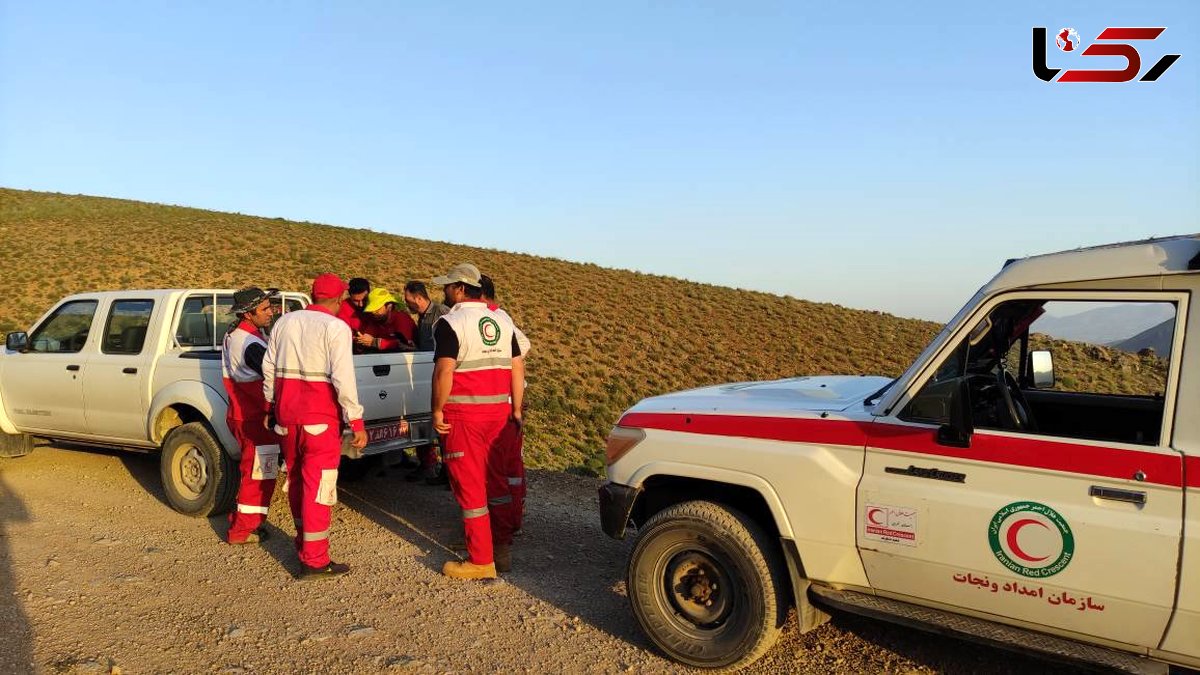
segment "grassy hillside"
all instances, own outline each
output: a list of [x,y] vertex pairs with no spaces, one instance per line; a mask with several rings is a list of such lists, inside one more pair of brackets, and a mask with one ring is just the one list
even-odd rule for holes
[[145,287],[238,287],[249,284],[304,290],[316,274],[330,270],[345,277],[360,276],[396,291],[410,278],[427,280],[461,261],[471,261],[496,279],[501,302],[534,342],[528,366],[530,412],[526,454],[531,464],[551,468],[601,471],[603,439],[622,410],[643,397],[712,383],[831,373],[898,375],[938,330],[935,324],[867,311],[539,257],[447,244],[353,229],[111,199],[0,189],[0,262],[7,292],[0,296],[0,332],[26,327],[63,295],[82,291]]

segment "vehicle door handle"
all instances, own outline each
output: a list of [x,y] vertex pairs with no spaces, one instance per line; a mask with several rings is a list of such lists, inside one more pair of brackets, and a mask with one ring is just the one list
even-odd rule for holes
[[121,371],[125,374],[136,374],[139,370],[135,367],[126,367]]
[[71,371],[79,371],[81,366],[74,364],[66,366],[66,370]]
[[391,367],[390,365],[374,365],[373,368],[373,372],[375,376],[383,377],[389,375]]
[[1096,497],[1102,499],[1127,502],[1143,506],[1146,502],[1146,492],[1099,486],[1094,485],[1089,487],[1089,496]]

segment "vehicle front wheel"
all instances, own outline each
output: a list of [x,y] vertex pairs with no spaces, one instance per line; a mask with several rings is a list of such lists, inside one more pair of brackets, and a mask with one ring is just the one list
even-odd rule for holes
[[196,517],[219,515],[229,511],[235,503],[239,481],[238,465],[223,449],[206,426],[200,422],[191,422],[175,428],[166,436],[160,459],[160,475],[167,501],[173,508],[181,513]]
[[29,454],[34,448],[33,438],[26,434],[14,434],[0,433],[0,457],[16,458]]
[[779,549],[758,524],[734,508],[707,501],[689,501],[672,506],[653,516],[640,531],[629,561],[627,587],[634,614],[648,637],[669,656],[690,666],[706,668],[737,668],[757,660],[775,643],[786,617],[785,572]]

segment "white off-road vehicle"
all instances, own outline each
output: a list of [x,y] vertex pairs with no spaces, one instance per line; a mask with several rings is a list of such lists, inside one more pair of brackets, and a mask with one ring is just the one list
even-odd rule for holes
[[[676,660],[700,667],[734,667],[754,661],[770,648],[793,604],[803,632],[818,626],[830,607],[1047,656],[1132,671],[1165,671],[1168,663],[1200,668],[1200,305],[1191,304],[1200,287],[1200,237],[1180,236],[1012,260],[975,295],[899,378],[822,376],[716,386],[646,399],[623,413],[607,442],[608,481],[599,492],[603,529],[620,540],[633,525],[637,536],[628,565],[627,591],[635,614],[650,640]],[[1110,337],[1125,338],[1138,329],[1128,317],[1152,317],[1143,335],[1159,347],[1138,347],[1139,341],[1051,340],[1056,325],[1085,311]]]

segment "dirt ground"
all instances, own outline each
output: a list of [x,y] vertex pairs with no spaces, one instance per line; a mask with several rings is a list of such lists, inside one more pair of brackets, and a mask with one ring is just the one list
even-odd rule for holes
[[[195,519],[177,514],[164,503],[156,456],[67,447],[41,447],[28,457],[0,462],[0,673],[236,673],[517,672],[546,673],[687,672],[657,653],[639,631],[624,594],[623,570],[630,543],[612,541],[600,532],[596,504],[597,480],[553,472],[531,471],[527,523],[514,548],[514,570],[495,583],[454,582],[440,576],[440,566],[453,554],[445,545],[459,538],[457,510],[447,490],[404,482],[400,469],[375,471],[364,480],[341,487],[331,543],[333,559],[351,564],[351,574],[336,580],[298,582],[286,504],[277,493],[270,517],[271,539],[259,546],[232,547],[221,542],[225,518]],[[846,615],[835,615],[833,621],[803,637],[792,621],[774,650],[746,672],[863,673],[951,673],[1074,672],[1024,657]]]

